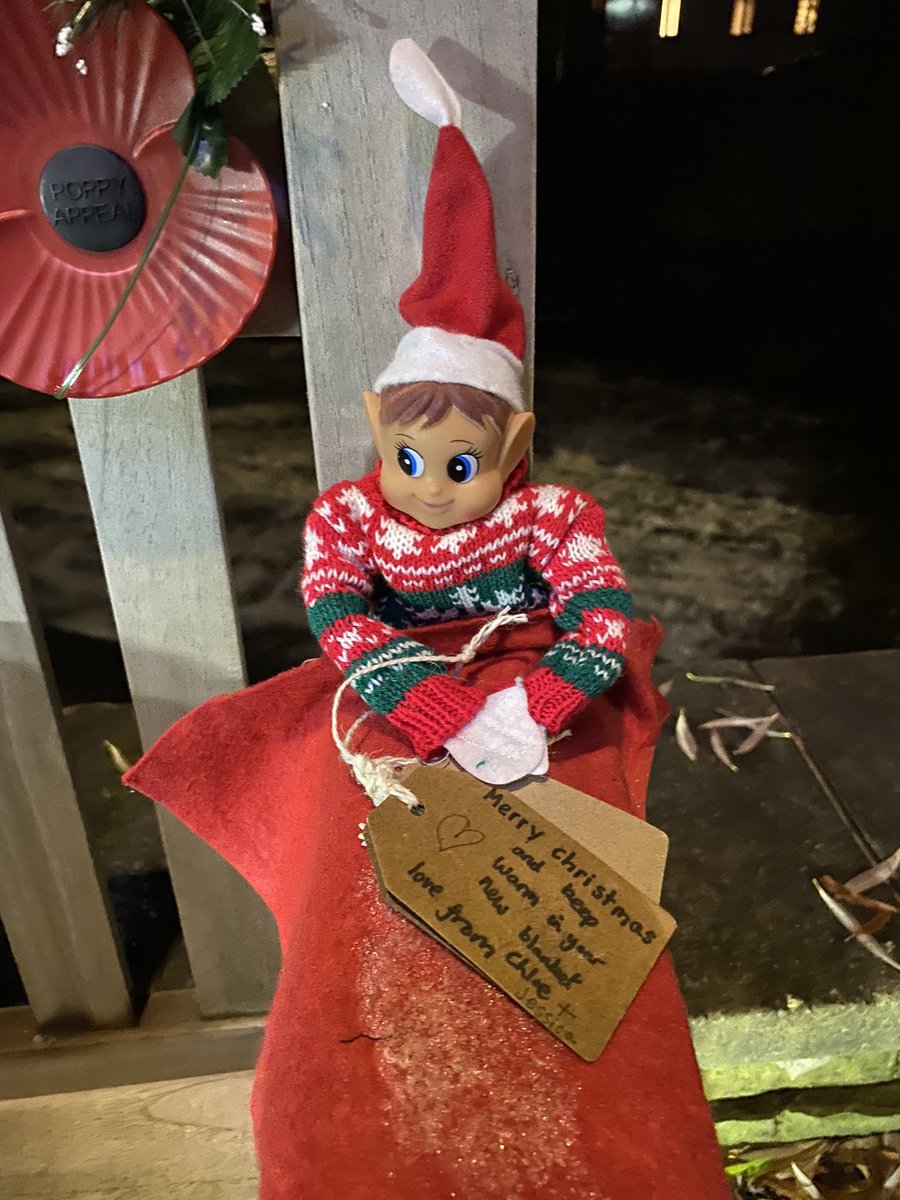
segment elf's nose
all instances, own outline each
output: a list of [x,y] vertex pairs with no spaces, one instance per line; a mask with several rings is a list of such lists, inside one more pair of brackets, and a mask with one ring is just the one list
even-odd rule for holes
[[442,492],[442,485],[440,481],[435,478],[432,478],[427,481],[427,490],[429,495],[433,497],[438,497]]

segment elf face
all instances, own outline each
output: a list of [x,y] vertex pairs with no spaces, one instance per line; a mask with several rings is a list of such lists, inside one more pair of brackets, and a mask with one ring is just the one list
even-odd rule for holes
[[451,407],[439,421],[428,426],[425,417],[405,426],[398,423],[381,424],[378,416],[379,398],[375,393],[364,393],[371,427],[381,461],[381,491],[389,505],[432,529],[441,530],[476,520],[492,512],[500,499],[506,480],[527,449],[535,423],[531,413],[514,413],[503,432],[490,420],[484,427]]

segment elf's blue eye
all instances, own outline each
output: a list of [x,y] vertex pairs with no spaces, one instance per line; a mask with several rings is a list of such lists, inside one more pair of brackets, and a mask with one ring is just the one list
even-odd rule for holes
[[458,483],[467,483],[478,473],[478,458],[472,454],[460,454],[453,457],[447,464],[447,472],[450,479]]
[[409,476],[415,478],[421,476],[424,471],[424,460],[418,452],[409,447],[405,446],[398,448],[397,461],[402,471]]

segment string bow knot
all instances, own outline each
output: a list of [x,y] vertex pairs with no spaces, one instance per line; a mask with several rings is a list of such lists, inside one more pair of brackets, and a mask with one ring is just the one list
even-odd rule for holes
[[392,795],[412,809],[419,805],[419,799],[397,779],[400,771],[419,762],[417,757],[404,758],[393,756],[374,758],[350,749],[354,736],[361,725],[370,715],[369,711],[364,712],[351,726],[345,736],[340,733],[338,717],[341,700],[346,689],[365,676],[388,665],[399,666],[420,663],[443,663],[456,665],[457,669],[473,661],[484,644],[498,629],[506,625],[527,623],[528,617],[524,613],[513,614],[507,606],[499,611],[479,629],[456,655],[442,655],[428,651],[391,660],[389,664],[374,662],[350,674],[337,689],[333,702],[331,726],[333,740],[341,758],[351,769],[356,780],[377,807]]

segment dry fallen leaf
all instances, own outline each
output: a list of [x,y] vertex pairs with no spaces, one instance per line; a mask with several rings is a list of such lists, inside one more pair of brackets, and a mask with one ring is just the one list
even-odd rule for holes
[[898,911],[896,906],[856,893],[847,885],[841,884],[829,875],[823,875],[820,880],[831,896],[838,900],[872,911],[875,915],[862,925],[852,936],[858,938],[879,932]]
[[875,957],[894,969],[900,971],[900,964],[870,935],[862,932],[862,928],[859,922],[836,900],[831,897],[817,879],[813,879],[813,884],[822,900],[839,922],[855,936],[859,944]]
[[870,910],[885,911],[892,913],[898,912],[896,906],[859,893],[846,884],[842,884],[829,875],[823,875],[821,879],[823,884],[835,898]]
[[698,727],[703,730],[736,728],[745,729],[755,729],[759,722],[767,718],[739,716],[729,714],[725,716],[704,722]]
[[809,1195],[791,1168],[793,1162],[827,1200],[898,1200],[897,1189],[900,1184],[900,1137],[894,1133],[832,1140],[821,1139],[785,1145],[737,1148],[729,1151],[726,1171],[736,1182],[736,1196],[748,1200],[809,1200]]
[[812,1200],[824,1200],[821,1192],[815,1184],[795,1162],[791,1162],[791,1170],[800,1186],[803,1193]]
[[[733,751],[737,755],[744,755],[752,751],[769,736],[790,737],[790,732],[773,731],[770,726],[782,716],[778,711],[760,716],[744,716],[717,709],[723,715],[700,724],[698,728],[709,734],[711,748],[716,758],[733,772],[739,771],[724,742],[722,731],[735,729],[750,731]],[[686,711],[682,706],[676,725],[676,738],[681,749],[692,761],[696,761],[697,745],[687,722]],[[728,677],[693,677],[698,680],[724,681]]]
[[115,769],[122,775],[126,773],[133,765],[116,745],[108,740],[103,740],[103,746],[105,751]]
[[705,676],[697,675],[691,672],[685,672],[686,677],[689,681],[701,684],[728,685],[733,685],[750,689],[772,692],[776,690],[775,685],[763,683],[758,681],[744,679],[739,677],[723,676]]
[[688,723],[685,707],[680,707],[675,727],[676,742],[683,753],[693,762],[697,762],[697,743]]
[[862,893],[886,881],[900,869],[900,846],[888,858],[860,873],[847,882],[846,887],[857,893]]
[[738,767],[731,759],[725,746],[722,737],[721,731],[717,728],[713,728],[710,732],[710,745],[716,758],[726,766],[733,772],[738,772]]
[[766,717],[762,718],[757,722],[756,728],[734,749],[734,755],[743,755],[749,753],[768,736],[771,726],[780,716],[778,711]]
[[891,918],[891,914],[881,913],[877,913],[862,924],[856,934],[850,936],[860,938],[866,935],[873,935],[879,932],[887,925]]
[[[744,1180],[739,1177],[738,1196],[779,1198],[777,1200],[808,1200],[808,1194],[802,1190],[792,1168],[795,1163],[805,1173],[811,1176],[815,1174],[823,1157],[827,1153],[830,1143],[824,1139],[814,1139],[790,1144],[748,1148],[743,1151],[733,1151],[732,1155],[749,1161],[750,1171]],[[739,1164],[734,1162],[728,1168],[733,1175]]]
[[740,716],[729,714],[705,722],[698,727],[710,732],[711,744],[716,755],[732,769],[737,770],[726,752],[719,731],[727,729],[748,729],[749,733],[734,751],[734,755],[744,755],[756,748],[771,733],[771,725],[782,715],[777,712],[759,717]]
[[658,687],[659,692],[665,699],[669,696],[675,680],[674,676],[661,683]]
[[896,1168],[884,1182],[880,1200],[894,1200],[900,1192],[900,1164]]

